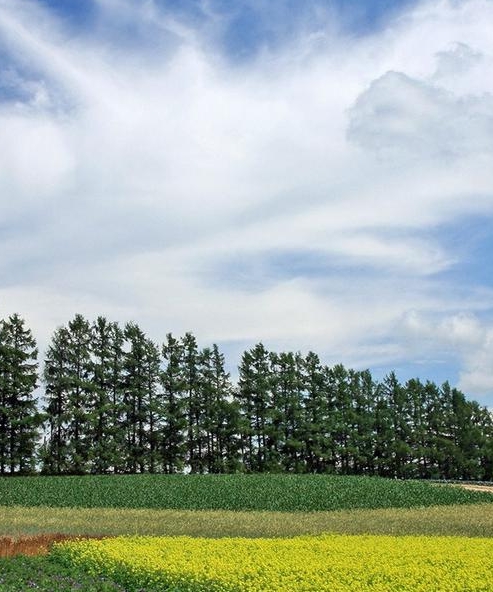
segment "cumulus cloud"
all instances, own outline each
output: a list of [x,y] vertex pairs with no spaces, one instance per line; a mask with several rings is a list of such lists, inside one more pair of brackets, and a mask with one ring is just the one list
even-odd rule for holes
[[411,310],[406,316],[402,325],[410,338],[409,343],[423,354],[432,352],[442,356],[453,356],[460,366],[458,387],[464,391],[476,393],[484,404],[491,406],[491,399],[488,395],[493,391],[493,377],[491,371],[491,361],[493,357],[493,325],[489,322],[483,322],[477,314],[465,312],[449,315],[445,315],[440,318],[428,318]]
[[[203,2],[200,17],[166,8],[163,3],[98,0],[93,27],[75,29],[33,0],[0,0],[0,52],[8,66],[0,71],[0,204],[1,212],[0,311],[24,313],[46,342],[50,330],[76,313],[138,320],[158,340],[168,331],[194,330],[200,338],[248,346],[260,338],[273,347],[316,349],[328,360],[368,366],[405,359],[413,331],[399,330],[412,309],[436,325],[442,313],[474,315],[491,307],[489,288],[471,276],[468,287],[455,285],[452,271],[468,254],[450,244],[444,229],[460,225],[464,216],[489,217],[493,214],[493,44],[491,36],[493,5],[486,0],[421,2],[394,16],[383,28],[358,36],[345,34],[332,15],[311,5],[240,61],[223,39],[236,15]],[[461,360],[462,383],[478,394],[489,388],[487,379],[465,380],[471,366],[460,342],[451,340],[447,356]],[[468,347],[483,352],[485,336]]]
[[[349,129],[349,138],[368,150],[375,151],[382,159],[419,160],[437,159],[442,161],[451,161],[480,154],[491,157],[493,149],[493,96],[489,94],[478,96],[457,96],[434,85],[411,78],[400,72],[388,72],[371,84],[370,88],[359,97],[352,111]],[[448,53],[450,61],[453,54]]]

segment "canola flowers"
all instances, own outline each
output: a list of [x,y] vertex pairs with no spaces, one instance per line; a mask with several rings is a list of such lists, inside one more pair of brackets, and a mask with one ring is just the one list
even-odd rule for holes
[[57,544],[51,553],[66,564],[86,568],[91,574],[106,575],[130,590],[141,590],[185,592],[404,592],[484,592],[493,590],[493,539],[460,537],[319,535],[271,539],[226,538],[217,539],[182,537],[118,537],[99,540],[83,540]]

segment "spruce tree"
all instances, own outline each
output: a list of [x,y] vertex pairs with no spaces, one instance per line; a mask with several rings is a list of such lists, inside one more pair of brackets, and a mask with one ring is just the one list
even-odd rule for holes
[[199,352],[196,339],[192,333],[186,333],[181,341],[183,349],[183,367],[184,389],[185,395],[184,400],[186,423],[187,463],[190,473],[200,473],[202,464],[203,440],[200,432],[201,428],[200,425],[202,412],[199,388],[198,363]]
[[304,460],[302,435],[303,425],[302,411],[304,394],[303,373],[303,361],[301,355],[290,352],[283,352],[279,354],[274,353],[270,354],[271,369],[272,407],[270,420],[268,426],[269,444],[268,449],[269,453],[268,464],[269,470],[284,470],[292,472],[302,472],[304,468]]
[[151,400],[155,386],[153,382],[158,380],[158,372],[150,380],[148,365],[149,343],[144,333],[136,323],[127,323],[124,330],[124,335],[127,346],[123,356],[123,378],[125,415],[124,426],[126,435],[125,440],[126,471],[131,473],[144,472],[150,467],[150,461],[148,448],[149,440],[149,424]]
[[121,430],[123,407],[122,375],[123,343],[123,333],[116,323],[110,322],[105,318],[100,316],[91,326],[91,347],[93,355],[92,378],[94,387],[92,391],[93,397],[90,403],[90,432],[92,440],[91,455],[91,471],[98,474],[102,474],[114,471],[122,465],[123,442]]
[[44,360],[43,380],[45,385],[45,405],[44,409],[47,419],[47,426],[48,434],[42,449],[42,472],[46,474],[63,474],[69,472],[69,461],[68,457],[69,443],[69,428],[70,420],[68,398],[70,379],[69,352],[69,333],[67,327],[60,327],[54,332]]
[[272,401],[272,380],[270,368],[269,353],[261,342],[249,351],[244,352],[239,369],[239,383],[236,395],[242,416],[242,444],[245,468],[250,472],[264,472],[270,469],[269,465],[272,458],[272,448],[268,444],[268,426],[271,421],[273,408]]
[[205,452],[202,458],[201,471],[211,473],[233,472],[238,469],[238,451],[236,434],[237,428],[237,408],[231,400],[232,388],[229,375],[226,371],[224,365],[224,358],[215,343],[212,348],[204,348],[199,355],[199,389],[203,412],[201,424],[201,435],[204,442]]
[[70,418],[69,428],[69,457],[70,471],[75,474],[83,474],[88,472],[91,455],[92,440],[90,411],[95,386],[92,380],[93,373],[92,350],[92,339],[90,323],[82,315],[78,314],[68,324],[68,333],[69,343],[68,354],[69,372],[68,376],[69,386],[67,394],[68,414]]
[[0,474],[10,473],[29,474],[35,469],[35,449],[42,418],[37,409],[34,394],[37,383],[37,353],[36,343],[30,330],[25,327],[25,322],[17,313],[0,322]]
[[160,374],[163,396],[163,420],[160,437],[160,459],[162,471],[166,473],[178,473],[183,471],[186,461],[186,449],[185,430],[187,423],[185,412],[185,401],[184,401],[186,385],[183,366],[184,350],[183,344],[169,333],[166,337],[166,341],[162,347],[162,356],[164,367]]
[[332,412],[333,403],[330,397],[327,381],[327,368],[322,365],[317,354],[309,352],[305,358],[303,371],[305,396],[303,402],[303,417],[301,431],[301,438],[304,443],[304,451],[306,471],[312,473],[318,473],[333,472],[335,465],[335,460],[332,453],[332,424],[334,416]]

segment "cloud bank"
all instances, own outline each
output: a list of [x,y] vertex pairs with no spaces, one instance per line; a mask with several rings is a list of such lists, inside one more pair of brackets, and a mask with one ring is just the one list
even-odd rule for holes
[[[493,406],[493,283],[466,271],[472,252],[452,238],[466,219],[490,223],[493,212],[493,7],[491,0],[437,1],[411,4],[377,28],[357,35],[344,29],[333,12],[311,2],[297,15],[279,14],[275,42],[251,41],[252,50],[240,58],[225,40],[235,18],[212,1],[196,4],[197,14],[184,14],[153,1],[97,0],[91,27],[76,27],[34,0],[0,0],[0,311],[2,316],[17,311],[26,317],[44,345],[54,328],[77,313],[138,321],[154,339],[168,332],[194,331],[202,342],[216,341],[233,354],[261,339],[271,348],[314,349],[327,361],[363,367],[399,367],[433,380],[437,363],[469,393]],[[266,5],[255,18],[270,18]]]

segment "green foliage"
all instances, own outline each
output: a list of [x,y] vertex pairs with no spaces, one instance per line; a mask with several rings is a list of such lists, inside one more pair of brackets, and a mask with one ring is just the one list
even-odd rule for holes
[[0,478],[0,501],[5,506],[21,505],[28,506],[142,508],[307,511],[334,510],[352,508],[372,508],[409,507],[486,502],[493,502],[493,496],[487,493],[473,492],[450,486],[439,486],[425,482],[392,480],[374,477],[346,477],[319,475],[292,475],[274,474],[252,475],[130,475],[5,478]]
[[148,473],[314,473],[392,477],[399,478],[493,480],[493,414],[445,382],[441,387],[415,378],[402,385],[393,371],[380,382],[373,380],[370,372],[347,369],[342,365],[324,366],[315,353],[269,352],[261,342],[242,355],[237,386],[233,386],[217,345],[200,349],[192,332],[176,339],[169,333],[163,346],[153,343],[136,323],[127,323],[123,329],[101,316],[92,324],[79,314],[67,326],[57,329],[47,350],[43,372],[45,424],[44,442],[36,444],[41,418],[32,392],[36,384],[35,342],[17,315],[0,322],[0,474],[33,472],[37,466],[46,475]]
[[6,320],[0,320],[0,474],[11,473],[29,474],[34,471],[34,452],[42,417],[37,410],[33,392],[37,385],[37,354],[36,343],[30,330],[25,328],[23,319],[15,313]]
[[77,589],[86,592],[125,592],[124,588],[104,577],[90,576],[85,570],[74,565],[63,565],[59,562],[45,556],[32,557],[19,556],[7,559],[0,558],[0,592],[25,592],[32,589],[41,592],[72,592]]

